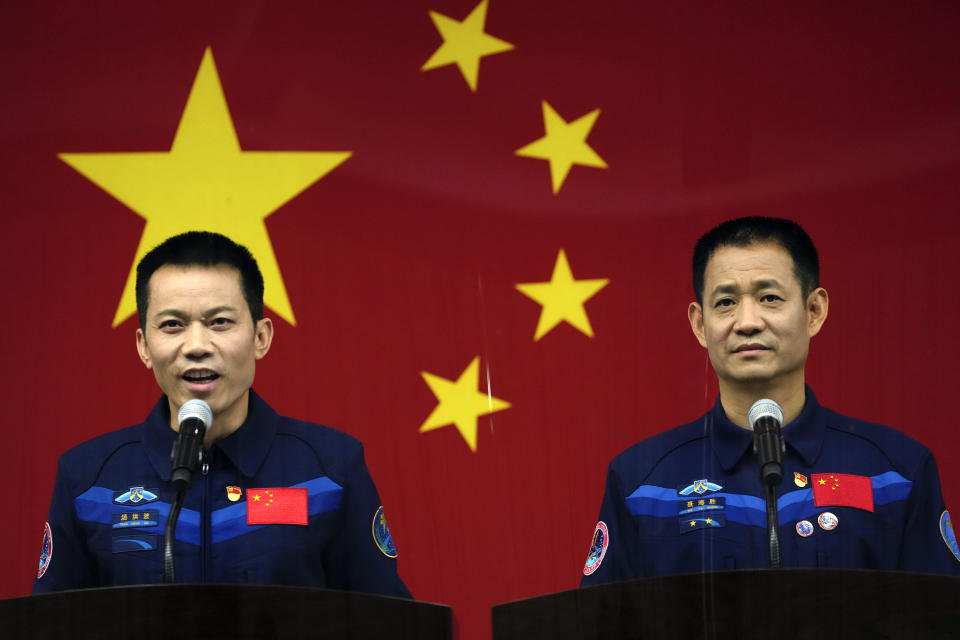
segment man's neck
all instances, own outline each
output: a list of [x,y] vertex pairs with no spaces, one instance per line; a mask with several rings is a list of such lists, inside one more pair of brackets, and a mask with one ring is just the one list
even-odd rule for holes
[[768,398],[778,403],[784,412],[784,426],[796,418],[802,412],[805,402],[805,387],[802,374],[798,382],[793,380],[789,384],[771,385],[767,383],[748,384],[719,380],[720,396],[721,404],[728,419],[735,424],[746,429],[750,428],[747,419],[747,414],[752,404],[761,399]]
[[[233,406],[220,413],[215,415],[213,423],[204,436],[204,447],[208,448],[216,441],[228,436],[238,429],[245,421],[248,415],[249,397],[249,389]],[[170,426],[175,431],[180,430],[177,421],[177,408],[170,405]]]

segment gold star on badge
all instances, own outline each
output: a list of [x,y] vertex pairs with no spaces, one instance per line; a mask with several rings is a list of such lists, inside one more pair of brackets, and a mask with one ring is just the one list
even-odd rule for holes
[[253,499],[255,501],[260,501],[261,497],[259,494],[254,494]]
[[545,136],[517,150],[515,155],[548,160],[551,174],[553,193],[557,194],[574,164],[607,169],[605,161],[585,142],[600,113],[599,108],[569,123],[564,120],[545,100],[542,104],[545,130]]
[[542,305],[541,313],[534,337],[535,342],[559,324],[565,321],[589,337],[593,337],[594,334],[584,307],[584,303],[609,283],[609,279],[597,279],[575,280],[563,249],[558,254],[550,282],[516,284],[516,288],[524,294]]
[[707,524],[711,524],[713,522],[711,518],[707,518],[706,521]]
[[250,249],[259,264],[265,280],[265,304],[293,325],[295,319],[265,224],[266,217],[347,159],[351,152],[286,152],[241,150],[209,47],[205,52],[169,152],[89,153],[62,153],[58,157],[144,218],[146,222],[113,322],[115,327],[136,311],[135,291],[135,265],[151,249],[169,237],[190,230],[219,232]]
[[443,39],[443,43],[420,69],[424,71],[452,64],[456,64],[471,90],[476,92],[478,77],[480,58],[514,49],[513,45],[488,34],[484,30],[488,1],[482,0],[462,22],[433,11],[428,13]]
[[476,356],[470,363],[456,382],[425,372],[421,374],[438,401],[438,404],[419,429],[420,433],[454,424],[472,451],[477,450],[477,425],[478,417],[509,408],[511,404],[495,397],[489,391],[489,375],[488,377],[488,393],[479,392],[479,367],[480,357]]

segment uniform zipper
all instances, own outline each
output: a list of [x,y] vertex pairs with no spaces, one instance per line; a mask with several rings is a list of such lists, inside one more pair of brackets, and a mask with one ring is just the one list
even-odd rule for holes
[[201,451],[201,471],[203,478],[203,491],[201,517],[201,583],[207,582],[208,555],[209,553],[209,512],[208,507],[209,485],[209,454],[205,451]]

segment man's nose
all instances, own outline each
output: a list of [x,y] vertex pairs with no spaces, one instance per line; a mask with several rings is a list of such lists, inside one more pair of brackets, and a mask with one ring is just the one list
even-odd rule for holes
[[746,335],[752,335],[764,329],[765,323],[759,306],[752,300],[746,299],[738,306],[735,319],[734,330],[738,333]]
[[210,354],[211,350],[208,330],[203,324],[194,322],[188,325],[185,334],[185,339],[183,347],[184,353],[187,357],[194,359],[203,358]]

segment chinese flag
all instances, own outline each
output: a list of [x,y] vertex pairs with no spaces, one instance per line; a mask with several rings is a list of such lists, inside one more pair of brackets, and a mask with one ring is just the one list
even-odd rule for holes
[[829,474],[812,474],[814,499],[816,507],[827,506],[849,506],[870,511],[874,510],[873,496],[871,479],[868,477],[848,474],[833,473]]
[[308,502],[307,489],[303,487],[295,488],[250,488],[247,493],[247,525],[272,524],[291,524],[308,525],[307,508]]
[[[187,228],[220,230],[252,249],[265,275],[265,308],[277,332],[269,354],[257,362],[254,388],[278,413],[338,428],[361,440],[397,547],[399,573],[417,599],[452,605],[460,640],[489,640],[493,604],[576,588],[591,543],[610,459],[640,439],[695,419],[714,404],[717,380],[687,321],[692,245],[713,224],[738,215],[777,215],[798,220],[818,244],[824,284],[837,307],[812,344],[805,375],[822,405],[908,431],[944,461],[960,458],[950,416],[960,350],[951,321],[960,314],[960,296],[943,296],[941,283],[957,280],[956,238],[960,237],[960,83],[953,81],[960,56],[960,3],[847,3],[694,3],[468,0],[116,3],[39,0],[6,4],[0,31],[0,259],[7,322],[0,334],[0,405],[30,407],[33,430],[0,426],[10,443],[2,460],[15,513],[0,526],[0,548],[6,552],[0,599],[26,595],[36,572],[59,453],[85,439],[141,421],[161,394],[134,350],[133,269],[138,256],[166,236]],[[269,508],[246,495],[251,514],[278,522],[285,500],[273,489]],[[960,474],[944,474],[944,498],[957,509]],[[878,313],[888,289],[908,313]],[[922,421],[909,412],[913,402],[930,411]],[[938,338],[917,348],[916,335]]]

